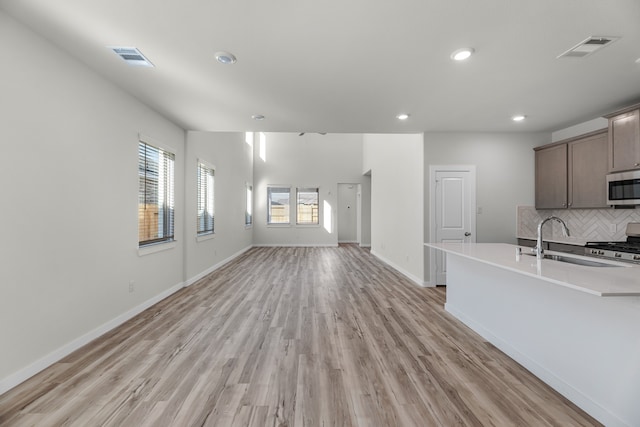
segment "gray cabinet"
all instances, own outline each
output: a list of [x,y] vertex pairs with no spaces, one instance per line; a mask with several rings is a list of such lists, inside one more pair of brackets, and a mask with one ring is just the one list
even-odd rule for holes
[[599,208],[608,207],[607,203],[606,185],[605,178],[608,170],[607,159],[608,140],[606,130],[597,134],[581,138],[568,143],[568,208]]
[[609,163],[608,168],[610,172],[626,171],[627,170],[640,169],[640,108],[636,105],[620,112],[607,116],[609,123]]
[[606,187],[605,178],[608,169],[607,154],[608,141],[605,129],[535,149],[535,201],[537,209],[580,208],[606,208]]
[[567,144],[560,144],[547,147],[535,148],[535,203],[536,209],[544,209],[567,208]]

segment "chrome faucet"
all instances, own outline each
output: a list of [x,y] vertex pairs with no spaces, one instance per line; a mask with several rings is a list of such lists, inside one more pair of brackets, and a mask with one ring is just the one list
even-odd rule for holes
[[537,259],[542,259],[544,253],[542,237],[542,228],[545,223],[551,220],[554,220],[558,222],[562,225],[562,232],[565,237],[569,237],[570,233],[565,222],[560,218],[555,216],[551,216],[543,220],[538,224],[537,231],[537,244],[534,249],[536,254]]

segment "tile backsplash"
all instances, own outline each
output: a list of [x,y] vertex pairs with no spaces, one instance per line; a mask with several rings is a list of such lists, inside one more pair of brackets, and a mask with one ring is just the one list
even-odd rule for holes
[[571,237],[565,238],[562,234],[561,225],[552,220],[552,228],[546,223],[544,235],[545,239],[561,240],[570,243],[583,244],[588,241],[620,241],[625,240],[626,223],[631,222],[640,222],[640,209],[569,209],[547,210],[537,210],[532,206],[517,206],[517,231],[518,237],[529,238],[535,238],[537,234],[537,225],[543,219],[550,216],[557,216],[565,221],[571,233]]

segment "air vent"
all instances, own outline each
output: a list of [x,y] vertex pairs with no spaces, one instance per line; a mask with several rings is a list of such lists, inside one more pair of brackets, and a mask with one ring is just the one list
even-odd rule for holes
[[561,54],[556,58],[583,58],[601,49],[606,46],[608,46],[620,38],[621,37],[597,36],[591,36],[570,49]]
[[117,54],[130,65],[136,66],[155,67],[137,48],[133,47],[116,47],[110,46],[109,49],[113,50]]

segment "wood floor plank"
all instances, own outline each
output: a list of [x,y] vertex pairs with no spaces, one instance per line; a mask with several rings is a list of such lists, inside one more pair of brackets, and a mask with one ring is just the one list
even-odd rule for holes
[[420,288],[355,244],[332,248],[254,248],[188,288],[183,289],[0,397],[0,426],[278,426],[382,426],[597,426],[601,425],[443,310],[445,288]]

